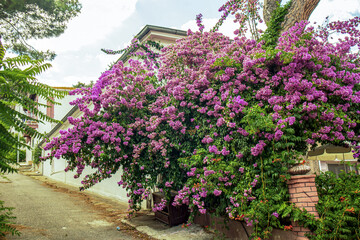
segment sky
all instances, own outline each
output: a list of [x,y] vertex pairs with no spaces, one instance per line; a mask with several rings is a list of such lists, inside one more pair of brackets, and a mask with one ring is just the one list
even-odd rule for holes
[[[222,14],[217,11],[219,7],[227,1],[223,0],[100,0],[80,0],[83,6],[80,14],[69,22],[66,31],[57,38],[28,41],[31,45],[40,50],[45,50],[49,49],[56,52],[57,56],[51,63],[53,67],[38,76],[38,80],[51,86],[58,86],[69,87],[78,82],[89,83],[92,79],[95,83],[102,72],[106,71],[111,63],[120,57],[120,55],[108,55],[102,52],[101,48],[116,50],[125,48],[136,34],[147,24],[185,30],[191,29],[196,31],[197,27],[195,20],[196,14],[203,13],[205,30],[211,28]],[[355,16],[360,16],[360,0],[320,0],[319,4],[310,17],[310,21],[321,24],[328,15],[331,20],[345,20]],[[221,28],[221,32],[231,37],[236,25],[229,19]]]

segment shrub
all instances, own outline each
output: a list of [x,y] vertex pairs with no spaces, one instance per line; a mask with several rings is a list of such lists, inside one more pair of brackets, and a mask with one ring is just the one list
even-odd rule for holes
[[33,159],[33,163],[35,164],[39,164],[41,161],[41,160],[42,148],[37,145],[38,146],[35,146],[32,152]]
[[318,175],[316,179],[316,184],[319,196],[319,202],[316,207],[320,217],[319,225],[314,232],[317,235],[315,239],[358,239],[360,236],[360,176],[353,172],[347,174],[343,172],[338,179],[331,171]]
[[[245,222],[256,230],[251,237],[268,238],[273,227],[285,228],[283,222],[291,217],[314,223],[314,219],[289,204],[286,180],[290,177],[287,171],[289,166],[301,162],[309,147],[314,147],[319,143],[344,145],[350,140],[355,147],[355,157],[359,155],[357,142],[353,140],[359,129],[360,78],[358,57],[351,49],[360,46],[359,34],[342,22],[329,26],[329,30],[340,31],[350,34],[351,38],[335,44],[328,42],[324,29],[317,32],[305,22],[300,22],[279,38],[275,47],[244,37],[237,37],[232,41],[218,32],[189,32],[188,36],[163,49],[157,61],[145,61],[129,60],[129,67],[119,62],[103,74],[91,89],[76,89],[72,94],[83,95],[72,104],[77,104],[84,115],[77,119],[70,117],[69,121],[73,126],[47,144],[46,149],[51,150],[50,157],[64,157],[68,162],[67,170],[76,170],[75,178],[79,178],[86,166],[94,168],[94,173],[84,176],[82,190],[114,175],[122,167],[123,173],[119,185],[129,190],[129,207],[135,211],[139,209],[141,202],[155,186],[163,191],[169,201],[171,189],[179,191],[173,204],[189,204],[192,214],[210,212]],[[354,18],[351,27],[359,24],[360,18]],[[166,205],[162,202],[153,209],[159,210]],[[138,47],[135,40],[132,47]],[[163,181],[158,181],[160,174]]]
[[10,224],[14,223],[11,221],[16,218],[13,216],[12,215],[12,209],[14,208],[5,207],[3,204],[5,203],[2,201],[0,201],[0,236],[4,236],[7,234],[16,235],[20,236],[20,232]]

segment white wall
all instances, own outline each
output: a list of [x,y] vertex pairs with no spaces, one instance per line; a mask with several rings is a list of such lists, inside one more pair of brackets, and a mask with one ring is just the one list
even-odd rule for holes
[[[54,105],[54,119],[59,120],[61,120],[73,107],[74,106],[69,103],[74,100],[80,96],[68,95],[61,99],[55,99],[56,102],[60,103],[60,105]],[[45,122],[43,123],[39,123],[38,131],[41,133],[46,133],[50,132],[52,128],[57,124],[55,123]],[[47,107],[39,107],[39,110],[45,114],[47,113]],[[39,98],[38,102],[42,104],[47,104],[46,100]]]
[[[25,149],[26,155],[25,154],[26,158],[24,159],[26,159],[26,163],[29,164],[32,158],[32,150],[27,148]],[[31,144],[31,142],[28,143]]]
[[[82,177],[75,179],[74,176],[76,172],[69,171],[67,172],[64,171],[67,165],[66,160],[62,158],[58,159],[54,158],[52,161],[48,160],[42,163],[42,172],[43,176],[74,186],[78,187],[82,186],[81,181],[82,181]],[[121,176],[122,172],[120,170],[114,175],[108,179],[103,180],[102,182],[98,183],[86,191],[91,192],[115,199],[127,203],[128,199],[126,190],[118,186],[117,182],[121,181]],[[72,126],[66,120],[58,130],[52,134],[51,138],[60,136],[59,130],[66,130]],[[77,109],[71,116],[75,118],[79,118],[84,113]],[[89,167],[84,169],[82,176],[92,173],[94,170]],[[45,156],[51,151],[46,151],[44,155]],[[90,110],[93,106],[89,106]],[[145,203],[144,201],[143,207],[145,207]],[[44,144],[42,147],[46,146]]]
[[[43,165],[42,170],[43,168],[43,176],[62,182],[69,185],[78,187],[82,186],[81,181],[82,181],[82,177],[76,179],[75,180],[74,176],[76,172],[72,171],[65,172],[64,170],[67,165],[65,159],[59,158],[61,159],[48,160],[42,163]],[[121,180],[122,171],[119,170],[115,175],[108,179],[103,180],[102,182],[98,183],[86,191],[95,193],[121,201],[127,203],[128,199],[126,191],[121,187],[119,187],[117,183]],[[84,169],[82,176],[83,176],[91,173],[95,171],[89,167]]]
[[[54,119],[59,120],[60,120],[74,107],[69,103],[74,100],[79,97],[78,96],[70,95],[66,95],[64,98],[60,99],[56,99],[54,100],[60,104],[54,104]],[[51,131],[52,128],[56,126],[57,123],[51,123],[47,121],[43,121],[43,123],[39,123],[38,126],[37,131],[41,133],[45,134]],[[27,164],[31,164],[33,159],[32,158],[32,150],[27,149],[26,152],[26,162]],[[32,140],[34,140],[34,144],[35,145],[31,146],[31,142],[29,142],[30,147],[34,147],[38,145],[38,143],[43,139],[36,138]],[[47,114],[47,107],[43,106],[39,106],[39,109],[42,113]],[[42,98],[38,98],[38,103],[47,105],[47,101],[46,100]]]

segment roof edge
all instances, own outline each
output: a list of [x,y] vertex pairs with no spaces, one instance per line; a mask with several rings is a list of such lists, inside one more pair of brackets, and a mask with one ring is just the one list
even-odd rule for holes
[[[187,32],[183,30],[180,30],[171,28],[163,27],[152,25],[146,25],[143,28],[134,38],[139,39],[137,40],[142,41],[145,36],[151,31],[156,31],[164,33],[168,33],[183,36],[187,36]],[[132,50],[134,49],[128,49],[128,50],[124,52],[116,62],[121,61],[126,62],[124,61],[128,60],[130,52],[134,51]]]
[[175,34],[176,35],[187,36],[187,32],[183,30],[180,30],[171,28],[163,27],[152,25],[145,25],[145,27],[134,37],[141,41],[146,35],[149,31],[159,31],[159,32]]

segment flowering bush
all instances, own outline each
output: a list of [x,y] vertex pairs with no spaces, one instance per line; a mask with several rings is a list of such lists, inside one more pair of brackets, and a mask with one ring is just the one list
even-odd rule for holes
[[354,239],[359,238],[360,234],[359,230],[360,226],[360,176],[353,173],[346,174],[341,172],[339,179],[331,172],[326,172],[328,173],[317,176],[316,181],[319,197],[319,203],[317,207],[321,220],[314,231],[316,234],[316,239]]
[[[355,18],[349,23],[340,22],[329,25],[328,29],[348,34],[347,38],[334,44],[328,42],[328,31],[324,28],[316,31],[305,22],[298,23],[279,38],[276,47],[265,47],[265,42],[253,40],[240,36],[232,40],[217,32],[189,32],[187,37],[163,49],[157,62],[129,60],[129,67],[119,62],[103,74],[92,89],[77,89],[72,93],[83,95],[74,102],[85,115],[77,119],[69,118],[72,128],[61,132],[61,137],[55,138],[46,146],[56,158],[64,157],[68,162],[67,170],[76,170],[76,178],[81,175],[86,165],[95,169],[94,173],[83,177],[83,188],[87,188],[113,175],[122,167],[123,173],[119,185],[128,189],[131,209],[138,210],[143,199],[149,195],[151,189],[156,185],[170,200],[170,189],[179,191],[173,204],[188,204],[193,213],[216,213],[237,220],[244,220],[248,226],[256,226],[253,237],[268,237],[273,227],[285,228],[282,221],[296,209],[288,203],[288,192],[286,183],[288,166],[302,161],[309,145],[314,148],[318,142],[344,145],[346,140],[357,146],[355,135],[358,131],[360,94],[359,87],[360,78],[358,57],[359,33],[356,29],[360,18]],[[153,209],[160,210],[167,203],[163,201]],[[354,156],[358,156],[357,148]]]

